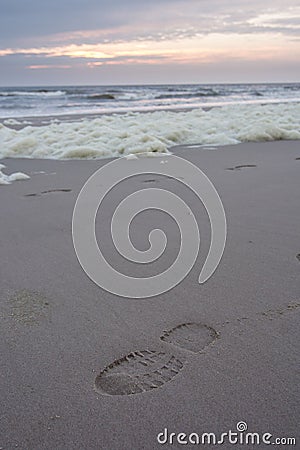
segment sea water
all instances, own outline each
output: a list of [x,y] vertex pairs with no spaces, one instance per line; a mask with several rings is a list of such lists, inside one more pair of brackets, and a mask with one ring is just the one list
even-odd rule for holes
[[74,114],[139,111],[147,111],[170,108],[174,109],[219,106],[230,104],[248,103],[252,104],[287,101],[300,101],[300,83],[287,83],[283,84],[215,84],[167,85],[111,86],[62,86],[56,87],[0,88],[0,118],[32,116],[54,116]]

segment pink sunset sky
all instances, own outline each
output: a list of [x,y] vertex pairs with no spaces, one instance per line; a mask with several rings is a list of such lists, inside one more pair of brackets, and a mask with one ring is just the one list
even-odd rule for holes
[[237,1],[233,0],[181,0],[137,1],[53,0],[47,3],[36,0],[10,0],[2,7],[0,22],[0,86],[25,85],[109,84],[259,82],[288,82],[299,81],[300,67],[300,4],[294,0]]

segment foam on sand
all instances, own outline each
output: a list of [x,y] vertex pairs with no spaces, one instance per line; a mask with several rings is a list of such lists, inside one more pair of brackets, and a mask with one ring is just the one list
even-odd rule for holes
[[14,181],[22,180],[26,180],[30,178],[29,176],[21,172],[17,172],[10,175],[5,175],[2,171],[6,166],[2,164],[0,164],[0,185],[5,185],[9,184]]
[[296,103],[266,105],[232,105],[208,110],[198,109],[185,112],[159,111],[148,113],[128,113],[124,115],[105,115],[92,119],[87,118],[74,122],[53,122],[44,126],[27,126],[19,130],[12,129],[4,125],[0,125],[0,158],[9,157],[47,158],[57,159],[78,158],[98,158],[115,157],[139,153],[167,153],[169,147],[180,144],[224,145],[245,142],[254,142],[287,139],[300,139],[300,104]]

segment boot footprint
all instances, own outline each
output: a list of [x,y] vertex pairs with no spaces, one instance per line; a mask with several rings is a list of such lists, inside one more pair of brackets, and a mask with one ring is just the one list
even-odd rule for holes
[[[154,350],[145,350],[141,351],[134,351],[123,357],[114,361],[103,369],[96,378],[95,383],[95,390],[101,394],[108,395],[131,395],[146,392],[161,387],[175,378],[184,367],[186,362],[185,358]],[[166,332],[159,338],[166,343],[179,347],[184,350],[194,353],[198,353],[216,340],[219,335],[213,328],[206,325],[195,323],[183,323]]]

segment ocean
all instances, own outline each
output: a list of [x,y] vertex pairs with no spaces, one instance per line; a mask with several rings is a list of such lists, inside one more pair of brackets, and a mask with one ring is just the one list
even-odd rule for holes
[[284,83],[282,84],[212,84],[121,86],[82,86],[34,87],[22,88],[18,87],[0,88],[0,118],[13,118],[31,116],[56,116],[76,114],[107,113],[137,111],[148,111],[170,109],[183,109],[240,104],[253,104],[287,102],[300,102],[300,83]]
[[[94,159],[126,156],[143,153],[145,155],[168,154],[175,145],[201,146],[207,150],[221,145],[280,140],[300,140],[300,84],[237,84],[233,85],[176,85],[154,86],[105,86],[22,88],[1,88],[0,93],[0,158]],[[6,184],[15,180],[7,178],[2,171],[4,167],[0,165],[0,184]],[[22,179],[23,175],[17,174],[17,179]]]

